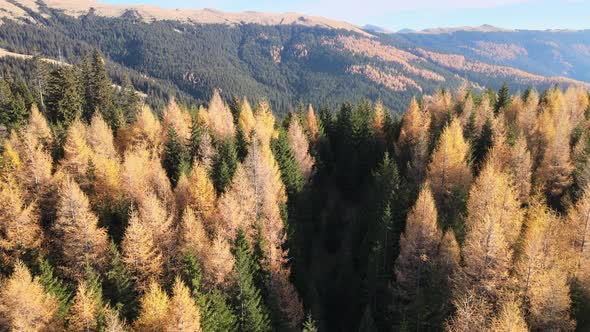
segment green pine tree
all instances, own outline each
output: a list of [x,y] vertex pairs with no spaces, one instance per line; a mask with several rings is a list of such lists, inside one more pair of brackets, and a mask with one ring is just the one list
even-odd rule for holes
[[242,127],[242,126],[237,125],[236,136],[236,145],[238,160],[241,162],[243,162],[247,156],[249,145],[246,135]]
[[120,253],[115,243],[111,242],[110,249],[111,254],[110,255],[111,258],[105,276],[105,296],[109,301],[112,307],[119,311],[122,317],[126,318],[128,321],[132,321],[136,317],[138,308],[138,294],[135,289],[134,284],[124,264]]
[[164,147],[163,160],[162,159],[163,166],[174,188],[182,172],[186,167],[188,163],[185,148],[174,128],[170,128],[168,131],[167,141]]
[[237,282],[236,295],[238,318],[240,330],[256,332],[261,331],[271,331],[272,328],[268,309],[263,301],[260,291],[255,282],[259,267],[254,257],[254,254],[248,243],[242,230],[239,230],[235,243],[234,255],[236,262],[235,267]]
[[234,142],[228,139],[220,143],[218,147],[217,152],[213,160],[212,175],[213,183],[218,194],[222,194],[230,183],[232,179],[236,169],[238,161],[237,150]]
[[39,267],[40,271],[39,280],[45,289],[46,292],[54,296],[59,301],[59,316],[63,318],[66,317],[71,306],[73,293],[66,283],[56,276],[54,274],[54,270],[53,268],[47,259],[42,259],[39,263]]
[[315,322],[312,317],[311,313],[309,313],[307,317],[305,323],[304,321],[302,332],[318,332],[318,329]]
[[195,161],[195,160],[199,159],[201,139],[203,129],[196,115],[191,115],[191,132],[189,146],[189,156],[191,161]]
[[480,134],[475,143],[473,147],[473,154],[474,164],[477,171],[480,168],[484,161],[487,154],[493,143],[493,132],[491,120],[487,119],[483,126]]
[[495,112],[497,113],[502,109],[504,109],[509,106],[511,101],[511,97],[509,89],[507,82],[504,82],[501,88],[499,89],[497,102],[495,104]]
[[273,140],[272,145],[272,149],[280,169],[283,182],[285,185],[286,190],[290,197],[300,192],[303,188],[304,184],[304,180],[294,155],[290,147],[287,133],[285,129],[282,127],[279,131],[279,135],[277,139]]
[[63,66],[54,70],[50,73],[45,91],[45,103],[49,120],[54,124],[62,124],[66,129],[70,125],[72,121],[81,115],[82,105],[82,100],[79,89],[79,81],[75,69]]

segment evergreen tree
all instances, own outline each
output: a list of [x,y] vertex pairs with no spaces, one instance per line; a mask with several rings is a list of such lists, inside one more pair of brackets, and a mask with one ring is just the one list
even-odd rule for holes
[[218,151],[213,160],[212,176],[214,185],[217,193],[220,194],[225,192],[226,188],[230,183],[236,170],[238,160],[236,147],[233,141],[228,139],[221,142],[218,147]]
[[54,274],[54,269],[47,259],[42,259],[39,264],[40,273],[39,277],[39,281],[43,286],[46,292],[56,298],[59,304],[58,314],[64,319],[67,315],[71,305],[72,295],[72,291],[64,281]]
[[272,329],[270,321],[269,312],[263,301],[259,289],[256,284],[257,275],[260,271],[251,248],[246,239],[242,230],[239,230],[236,238],[234,254],[236,262],[235,266],[237,279],[237,287],[236,294],[238,317],[240,329],[244,331],[271,331]]
[[505,109],[510,105],[511,99],[509,88],[507,82],[504,82],[502,86],[498,92],[498,97],[496,102],[494,106],[495,106],[495,113],[498,113],[500,110]]
[[290,197],[298,193],[303,189],[304,181],[302,174],[292,150],[289,144],[289,139],[285,129],[280,129],[278,138],[272,141],[272,149],[280,169],[282,180]]
[[95,48],[92,55],[89,66],[90,71],[87,75],[89,79],[87,83],[90,88],[88,91],[90,94],[86,96],[85,119],[90,120],[95,111],[99,111],[110,126],[110,127],[114,129],[118,128],[117,117],[113,101],[114,89],[113,91],[112,83],[107,73],[105,65],[105,61],[100,52],[97,48]]
[[202,136],[203,129],[196,115],[191,115],[191,126],[189,146],[189,158],[191,163],[195,161],[200,159],[200,152],[201,142],[203,135]]
[[162,159],[163,166],[173,186],[174,187],[178,181],[181,174],[188,166],[185,148],[180,139],[175,129],[171,127],[168,130],[167,142],[164,146],[163,161]]
[[60,124],[67,128],[74,120],[81,115],[82,105],[82,100],[79,89],[79,82],[75,68],[63,66],[54,70],[50,73],[45,91],[45,101],[48,118],[53,124]]
[[313,319],[311,314],[312,313],[308,314],[306,321],[304,322],[302,332],[318,332],[318,327],[317,329],[316,323]]
[[136,291],[131,277],[123,261],[123,259],[115,243],[111,242],[110,249],[110,260],[105,277],[105,297],[109,300],[112,307],[119,311],[120,315],[130,321],[134,318],[137,313],[138,307],[137,299],[138,295]]
[[120,96],[120,103],[119,107],[124,115],[127,123],[131,123],[135,121],[137,115],[140,109],[141,101],[140,97],[137,93],[131,81],[127,75],[125,75],[122,80]]
[[476,170],[480,168],[488,152],[493,144],[493,132],[492,123],[490,119],[488,118],[483,126],[480,134],[474,144],[473,149],[473,155],[474,165],[476,168]]

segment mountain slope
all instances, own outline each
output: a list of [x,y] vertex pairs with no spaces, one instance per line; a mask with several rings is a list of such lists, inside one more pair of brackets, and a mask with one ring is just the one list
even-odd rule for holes
[[[441,87],[453,88],[466,82],[476,89],[497,88],[506,80],[517,90],[532,86],[542,89],[556,83],[590,85],[549,73],[547,77],[486,59],[485,53],[478,56],[465,55],[457,44],[446,47],[445,42],[435,43],[442,36],[453,36],[461,32],[442,34],[369,34],[352,25],[321,18],[293,14],[223,13],[210,10],[165,10],[147,6],[111,6],[92,1],[50,0],[46,2],[27,0],[0,0],[5,21],[0,27],[0,47],[15,53],[29,54],[36,49],[45,56],[54,58],[63,57],[69,62],[79,61],[82,52],[96,46],[115,64],[147,80],[160,80],[201,102],[208,100],[213,88],[218,87],[226,98],[246,95],[252,98],[268,98],[277,112],[285,112],[297,102],[319,104],[380,98],[387,107],[395,111],[402,111],[411,97],[423,93],[431,93]],[[516,47],[512,52],[519,54]]]

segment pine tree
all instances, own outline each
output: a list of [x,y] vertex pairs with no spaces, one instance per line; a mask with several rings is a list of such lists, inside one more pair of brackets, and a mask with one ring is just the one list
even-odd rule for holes
[[110,302],[111,306],[119,311],[122,317],[123,317],[130,321],[135,315],[138,308],[137,297],[137,293],[131,276],[124,263],[124,259],[121,255],[115,243],[110,243],[110,261],[107,267],[107,271],[105,275],[105,296]]
[[213,161],[212,176],[214,185],[217,193],[221,193],[225,192],[226,187],[230,184],[235,172],[237,164],[237,153],[235,145],[232,140],[226,140],[219,145],[217,154],[215,156]]
[[141,106],[141,99],[131,81],[127,75],[124,75],[122,80],[120,98],[120,107],[126,119],[126,123],[132,123],[134,122],[139,111]]
[[111,81],[106,70],[105,61],[100,52],[96,47],[94,50],[89,64],[87,76],[88,82],[86,99],[84,109],[84,117],[86,120],[90,120],[95,111],[99,111],[112,129],[118,129],[119,125],[113,101],[114,91]]
[[239,229],[236,239],[234,253],[235,261],[236,285],[237,308],[240,330],[247,331],[271,331],[272,329],[270,322],[269,312],[263,300],[255,281],[259,272],[259,267],[256,261],[251,248],[247,241],[243,231]]
[[493,144],[493,139],[492,122],[488,117],[485,122],[477,139],[473,147],[473,152],[474,166],[478,169],[480,168]]
[[297,160],[289,143],[288,135],[282,128],[279,132],[279,137],[275,140],[273,140],[272,148],[277,160],[281,173],[281,177],[288,194],[291,196],[298,193],[303,189],[304,183],[304,178]]
[[75,69],[65,66],[61,66],[50,73],[45,92],[46,93],[45,102],[47,112],[49,120],[54,124],[60,124],[67,128],[69,124],[81,115],[82,105],[82,98],[79,93],[78,89],[79,83]]
[[502,86],[498,92],[498,97],[496,102],[494,106],[495,106],[495,113],[497,113],[501,110],[505,110],[510,104],[511,102],[511,98],[509,88],[507,82],[504,82]]
[[227,332],[238,331],[237,318],[232,310],[228,305],[225,295],[219,289],[213,289],[204,296],[203,303],[200,307],[201,313],[201,325],[203,332],[229,331]]
[[302,332],[318,332],[318,327],[317,329],[316,323],[313,319],[310,313],[308,315],[305,322],[304,321]]
[[171,182],[173,187],[176,186],[181,173],[185,169],[187,168],[187,158],[185,148],[174,128],[169,128],[168,132],[167,141],[164,146],[163,166]]
[[72,296],[72,292],[69,287],[64,281],[54,274],[54,270],[53,268],[47,259],[42,259],[39,264],[40,274],[38,280],[44,288],[47,293],[55,298],[59,304],[58,315],[62,318],[66,317],[71,305]]
[[38,279],[32,277],[30,272],[22,262],[18,261],[15,265],[14,271],[10,277],[3,281],[0,291],[0,328],[12,331],[43,331],[60,330],[60,320],[58,317],[59,304],[55,298],[45,292]]

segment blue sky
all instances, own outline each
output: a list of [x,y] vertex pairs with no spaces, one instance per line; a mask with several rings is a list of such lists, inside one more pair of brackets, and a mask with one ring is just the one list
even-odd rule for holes
[[346,21],[360,25],[369,24],[378,25],[393,30],[398,30],[403,28],[420,29],[435,27],[450,27],[468,25],[472,26],[486,24],[508,28],[531,29],[555,29],[559,28],[578,29],[590,29],[590,0],[390,0],[212,0],[101,0],[113,4],[149,4],[167,8],[191,8],[195,9],[210,8],[226,11],[243,11],[247,10],[276,13],[293,11],[305,14],[323,16]]

